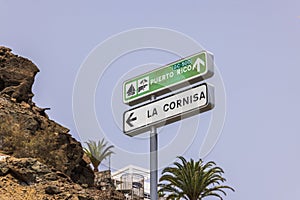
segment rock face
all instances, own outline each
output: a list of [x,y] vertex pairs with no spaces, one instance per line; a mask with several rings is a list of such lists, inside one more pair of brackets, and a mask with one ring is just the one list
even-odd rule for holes
[[75,183],[65,174],[60,172],[53,168],[49,168],[48,166],[43,164],[36,159],[30,158],[16,158],[4,155],[0,155],[0,194],[1,200],[22,200],[26,199],[35,200],[56,200],[60,199],[77,200],[106,200],[110,199],[119,200],[125,199],[123,195],[117,191],[111,190],[102,191],[95,188],[87,188]]
[[[35,75],[39,70],[32,62],[27,59],[12,54],[10,49],[4,47],[0,47],[0,151],[6,154],[19,158],[24,158],[28,157],[35,158],[40,162],[52,167],[60,171],[68,176],[75,182],[81,184],[93,185],[94,179],[94,175],[92,170],[83,159],[83,152],[81,144],[70,135],[68,129],[49,119],[44,109],[37,107],[32,101],[33,94],[31,90]],[[49,192],[53,190],[54,194],[56,190],[52,188]]]
[[7,94],[13,98],[18,102],[24,101],[25,102],[29,102],[33,96],[31,90],[34,80],[36,74],[39,70],[31,61],[25,58],[20,57],[11,53],[11,49],[3,47],[0,47],[0,94]]

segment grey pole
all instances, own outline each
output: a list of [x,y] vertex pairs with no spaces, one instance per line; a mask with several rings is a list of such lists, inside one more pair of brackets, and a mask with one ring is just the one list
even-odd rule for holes
[[[155,126],[151,126],[150,129],[150,192],[151,200],[158,200],[158,192],[157,188],[158,178],[158,154],[157,150],[158,148],[157,129]],[[155,99],[155,95],[152,95],[151,97],[151,101],[154,101]]]

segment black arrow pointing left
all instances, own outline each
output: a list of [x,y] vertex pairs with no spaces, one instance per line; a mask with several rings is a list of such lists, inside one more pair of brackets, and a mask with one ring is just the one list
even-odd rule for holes
[[131,127],[133,127],[133,125],[134,124],[130,123],[134,121],[137,120],[137,117],[132,117],[134,113],[133,111],[129,116],[127,120],[126,121],[127,124]]

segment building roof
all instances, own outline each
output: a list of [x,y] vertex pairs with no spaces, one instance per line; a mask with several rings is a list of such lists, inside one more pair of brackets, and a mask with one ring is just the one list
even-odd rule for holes
[[114,172],[112,172],[112,178],[119,178],[124,174],[128,173],[132,173],[139,174],[143,176],[145,181],[149,180],[150,178],[150,170],[140,167],[133,165],[129,165],[125,167]]

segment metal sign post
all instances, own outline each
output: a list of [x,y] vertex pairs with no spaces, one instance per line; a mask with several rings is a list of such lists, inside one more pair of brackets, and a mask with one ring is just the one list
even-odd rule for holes
[[151,200],[158,200],[158,141],[157,128],[213,109],[214,105],[214,87],[206,83],[201,84],[183,91],[155,100],[156,97],[183,87],[188,83],[192,84],[201,81],[214,75],[213,68],[214,68],[213,55],[205,50],[200,53],[184,58],[160,68],[133,78],[124,82],[123,87],[123,102],[131,106],[141,103],[150,98],[150,103],[133,108],[124,112],[123,117],[123,132],[127,135],[132,137],[150,130],[150,194]]
[[214,87],[208,84],[204,83],[189,89],[163,98],[155,101],[155,95],[151,95],[150,103],[132,109],[125,112],[123,116],[123,130],[126,135],[130,136],[134,136],[150,130],[150,192],[151,200],[158,200],[157,188],[158,182],[158,141],[157,128],[197,114],[211,110],[214,106]]
[[[157,188],[158,178],[158,142],[157,129],[155,126],[151,126],[150,129],[150,194],[151,200],[157,200],[158,198],[158,192]],[[155,99],[155,95],[151,95],[151,101],[154,101]]]

